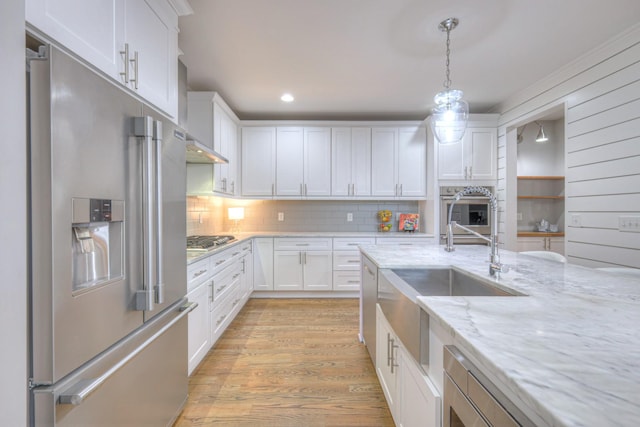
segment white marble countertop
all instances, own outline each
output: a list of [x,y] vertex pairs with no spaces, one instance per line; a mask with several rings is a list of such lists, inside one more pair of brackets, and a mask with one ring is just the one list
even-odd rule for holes
[[315,237],[334,238],[362,238],[366,237],[383,238],[434,238],[434,234],[429,234],[418,232],[351,232],[297,232],[275,231],[267,231],[263,232],[219,233],[222,234],[231,234],[237,239],[229,243],[206,252],[196,253],[187,253],[187,264],[192,264],[200,260],[216,254],[245,241],[257,237],[271,237],[275,238],[298,237],[306,237],[311,238]]
[[457,246],[454,253],[445,252],[442,246],[420,247],[364,246],[360,249],[381,268],[452,266],[528,295],[512,297],[418,297],[418,304],[451,335],[454,343],[464,353],[472,357],[506,395],[525,406],[522,410],[550,426],[640,426],[640,307],[640,278],[545,260],[501,250],[501,261],[512,268],[497,279],[488,276],[488,248],[481,246]]

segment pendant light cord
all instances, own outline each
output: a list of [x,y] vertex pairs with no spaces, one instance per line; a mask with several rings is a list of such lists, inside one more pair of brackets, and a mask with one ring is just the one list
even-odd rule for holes
[[451,29],[449,25],[447,25],[446,30],[447,37],[446,42],[446,79],[444,82],[444,86],[447,90],[449,89],[451,84],[450,75],[450,33]]

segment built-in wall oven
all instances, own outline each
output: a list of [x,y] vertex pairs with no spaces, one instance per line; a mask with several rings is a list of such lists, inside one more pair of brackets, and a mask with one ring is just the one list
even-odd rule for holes
[[534,427],[535,425],[520,409],[491,383],[454,345],[444,346],[443,363],[445,372],[444,377],[443,427]]
[[[469,228],[490,239],[491,229],[491,214],[490,199],[486,196],[478,193],[463,196],[454,205],[451,215],[451,220],[455,221],[459,224]],[[454,196],[465,188],[463,187],[446,186],[448,187],[440,187],[440,240],[442,244],[446,242],[447,225],[449,220],[449,213],[451,205],[454,201]],[[487,244],[487,242],[458,228],[454,228],[454,244]],[[493,187],[484,187],[493,194]]]

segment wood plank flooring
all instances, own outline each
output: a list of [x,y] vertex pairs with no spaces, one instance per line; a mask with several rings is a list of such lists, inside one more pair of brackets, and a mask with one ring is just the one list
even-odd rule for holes
[[358,299],[250,299],[242,310],[191,377],[189,387],[189,398],[181,415],[173,427],[213,425],[218,426],[303,426],[307,427],[352,426],[395,426],[366,349],[358,340]]

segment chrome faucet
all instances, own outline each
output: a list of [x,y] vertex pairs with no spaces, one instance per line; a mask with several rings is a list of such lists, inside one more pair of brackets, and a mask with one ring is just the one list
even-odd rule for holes
[[[492,277],[497,273],[508,271],[508,267],[500,263],[498,244],[498,226],[497,201],[494,195],[486,188],[477,186],[468,186],[454,195],[453,200],[449,209],[447,226],[446,243],[445,250],[452,253],[455,249],[453,243],[453,228],[457,227],[486,241],[490,244],[491,249],[490,258],[489,273]],[[453,208],[456,202],[466,195],[479,193],[489,198],[489,200],[492,216],[490,239],[452,220],[452,214]]]

